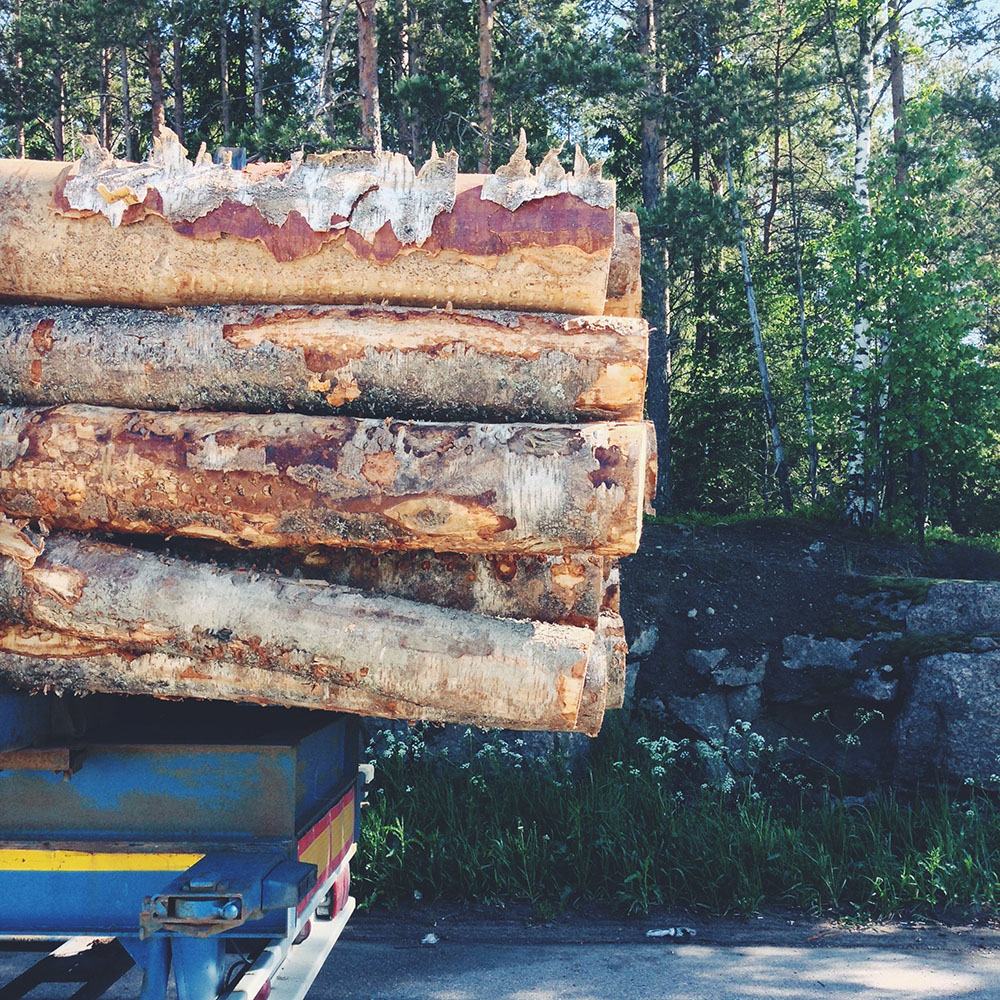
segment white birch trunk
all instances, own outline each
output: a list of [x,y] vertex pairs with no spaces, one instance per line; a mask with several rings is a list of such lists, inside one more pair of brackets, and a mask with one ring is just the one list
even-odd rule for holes
[[873,342],[867,310],[864,285],[868,274],[867,245],[871,209],[868,184],[872,139],[872,105],[874,82],[873,30],[870,17],[861,11],[858,22],[859,48],[857,71],[856,133],[854,165],[853,192],[860,231],[855,264],[856,295],[853,334],[852,368],[854,379],[851,403],[851,448],[847,464],[847,494],[846,517],[849,523],[857,525],[870,525],[876,516],[875,500],[866,463],[866,455],[871,431],[866,398],[860,385],[873,363]]

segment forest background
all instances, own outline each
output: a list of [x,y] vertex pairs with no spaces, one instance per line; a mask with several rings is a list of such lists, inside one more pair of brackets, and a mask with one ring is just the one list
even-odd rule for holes
[[490,170],[509,158],[524,127],[533,161],[560,143],[568,166],[576,143],[618,181],[619,206],[639,211],[643,236],[644,308],[652,326],[649,411],[657,426],[660,453],[659,512],[743,515],[795,509],[923,536],[927,528],[982,534],[1000,531],[1000,385],[998,312],[1000,236],[1000,11],[989,3],[846,0],[430,0],[0,0],[0,156],[73,159],[82,152],[81,136],[95,133],[119,158],[142,159],[163,122],[189,147],[243,146],[254,159],[287,158],[292,151],[377,146],[408,153],[418,167],[436,146],[458,151],[462,170]]

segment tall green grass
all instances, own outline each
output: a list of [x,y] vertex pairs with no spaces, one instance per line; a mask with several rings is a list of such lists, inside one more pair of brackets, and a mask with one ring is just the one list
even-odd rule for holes
[[363,903],[390,906],[419,892],[423,897],[492,903],[527,902],[541,915],[552,915],[568,905],[595,904],[635,915],[664,904],[715,915],[746,915],[768,906],[860,919],[924,916],[980,917],[1000,914],[1000,808],[995,794],[969,782],[956,790],[940,786],[906,798],[892,789],[877,790],[858,800],[840,797],[789,772],[784,755],[744,729],[736,752],[695,743],[648,739],[619,725],[599,742],[589,766],[576,774],[560,753],[540,763],[526,761],[517,742],[497,736],[460,764],[426,749],[419,732],[404,742],[390,737],[374,750],[376,784],[365,812],[356,881]]

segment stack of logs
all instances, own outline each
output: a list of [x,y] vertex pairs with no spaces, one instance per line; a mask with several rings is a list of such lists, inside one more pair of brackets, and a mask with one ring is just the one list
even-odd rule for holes
[[403,155],[337,153],[232,169],[200,153],[194,162],[166,131],[145,164],[117,162],[93,141],[76,164],[0,160],[0,527],[0,681],[25,689],[222,699],[524,729],[598,731],[605,710],[623,702],[625,642],[617,605],[617,558],[636,550],[654,459],[651,433],[642,418],[648,332],[639,317],[638,237],[634,216],[616,212],[614,186],[580,155],[567,173],[553,152],[534,170],[521,147],[495,175],[460,175],[455,155],[433,156],[417,173]]

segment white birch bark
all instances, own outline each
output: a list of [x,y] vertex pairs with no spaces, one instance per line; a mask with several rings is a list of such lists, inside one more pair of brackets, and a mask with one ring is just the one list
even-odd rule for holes
[[867,246],[871,209],[868,182],[872,140],[872,112],[874,81],[873,27],[870,16],[862,10],[859,14],[858,26],[859,48],[857,66],[857,96],[855,114],[855,145],[853,193],[860,231],[855,263],[856,296],[854,314],[852,368],[855,386],[852,391],[850,424],[851,446],[847,464],[847,494],[846,517],[850,524],[870,526],[876,515],[875,499],[866,465],[866,455],[871,430],[867,404],[861,383],[873,364],[873,345],[864,287],[868,272]]

